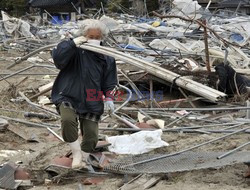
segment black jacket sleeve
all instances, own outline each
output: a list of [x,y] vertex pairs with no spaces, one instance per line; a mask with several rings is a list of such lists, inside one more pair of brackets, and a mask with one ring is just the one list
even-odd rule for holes
[[75,56],[76,52],[77,49],[75,44],[73,40],[69,40],[67,41],[63,41],[58,44],[56,48],[53,49],[52,53],[52,57],[54,61],[56,67],[61,70],[65,68],[70,62],[71,59]]
[[106,59],[107,61],[107,65],[104,74],[104,78],[103,82],[102,89],[103,92],[105,97],[108,98],[108,97],[113,99],[113,95],[111,95],[111,92],[115,87],[118,83],[117,78],[117,71],[115,59],[111,57],[107,57]]

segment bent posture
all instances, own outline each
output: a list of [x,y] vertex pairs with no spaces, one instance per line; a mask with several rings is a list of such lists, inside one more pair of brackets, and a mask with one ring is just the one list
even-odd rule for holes
[[[97,20],[89,20],[91,19],[83,21],[82,32],[82,36],[75,38],[76,39],[61,42],[52,52],[52,56],[55,64],[60,71],[53,86],[52,93],[52,102],[56,105],[61,117],[62,134],[64,141],[68,143],[72,151],[73,157],[72,168],[81,168],[86,166],[86,162],[83,161],[84,152],[89,153],[95,151],[95,148],[98,141],[98,122],[104,110],[102,95],[103,93],[106,98],[107,107],[110,111],[114,110],[113,98],[111,92],[117,84],[117,77],[116,64],[114,58],[80,48],[81,43],[88,43],[98,45],[100,45],[102,40],[105,36],[107,34],[105,26]],[[80,129],[82,136],[82,144],[78,140],[78,122],[80,122]]]
[[219,79],[218,86],[218,90],[219,90],[231,96],[235,94],[239,94],[237,95],[243,94],[247,94],[248,90],[247,89],[250,85],[250,80],[247,78],[237,73],[236,72],[232,67],[228,65],[224,65],[224,63],[220,63],[216,65],[215,69]]

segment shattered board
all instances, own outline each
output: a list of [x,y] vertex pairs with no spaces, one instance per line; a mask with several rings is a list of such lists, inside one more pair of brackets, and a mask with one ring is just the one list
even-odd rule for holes
[[146,155],[128,156],[112,161],[112,163],[104,168],[104,171],[108,172],[124,174],[132,174],[147,173],[151,174],[164,173],[178,172],[194,170],[210,168],[216,168],[228,165],[233,165],[239,163],[248,162],[250,159],[250,152],[241,152],[235,153],[226,157],[222,159],[218,159],[216,158],[226,152],[187,152],[181,154],[161,159],[137,165],[131,166],[131,164],[139,162],[145,160],[147,160],[161,156],[160,154],[156,155]]

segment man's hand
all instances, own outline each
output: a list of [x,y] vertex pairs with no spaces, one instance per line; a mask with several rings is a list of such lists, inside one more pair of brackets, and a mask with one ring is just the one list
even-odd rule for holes
[[77,47],[81,45],[82,44],[87,42],[87,39],[83,36],[79,36],[81,37],[78,37],[74,39],[73,40]]
[[104,104],[106,105],[104,105],[110,114],[114,112],[115,107],[112,99],[110,98],[106,98]]

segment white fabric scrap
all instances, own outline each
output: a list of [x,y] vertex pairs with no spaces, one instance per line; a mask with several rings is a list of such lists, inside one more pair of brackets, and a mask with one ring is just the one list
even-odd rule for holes
[[130,45],[137,46],[137,47],[145,49],[145,47],[143,43],[138,40],[134,37],[128,37],[128,44]]
[[198,3],[197,1],[189,0],[174,0],[173,3],[174,7],[171,11],[171,14],[174,15],[182,16],[187,17],[187,16],[192,18],[193,19],[198,19],[202,17],[202,15],[197,13],[200,9],[201,7]]
[[170,145],[166,142],[161,140],[162,130],[156,130],[154,131],[141,131],[130,135],[126,135],[107,137],[107,141],[112,144],[109,147],[109,151],[112,152],[119,154],[133,154],[133,155],[146,153],[154,149]]
[[30,57],[26,60],[29,62],[34,63],[39,63],[44,62],[44,60],[37,56],[35,57]]
[[106,25],[109,29],[110,30],[112,30],[118,27],[119,25],[119,23],[115,20],[112,18],[105,15],[101,17],[100,20],[102,23]]
[[15,17],[10,17],[3,11],[1,11],[2,16],[4,23],[4,27],[6,31],[10,34],[13,34],[18,31],[22,36],[29,37],[34,37],[32,33],[30,31],[30,25],[26,22],[20,19],[14,18]]

